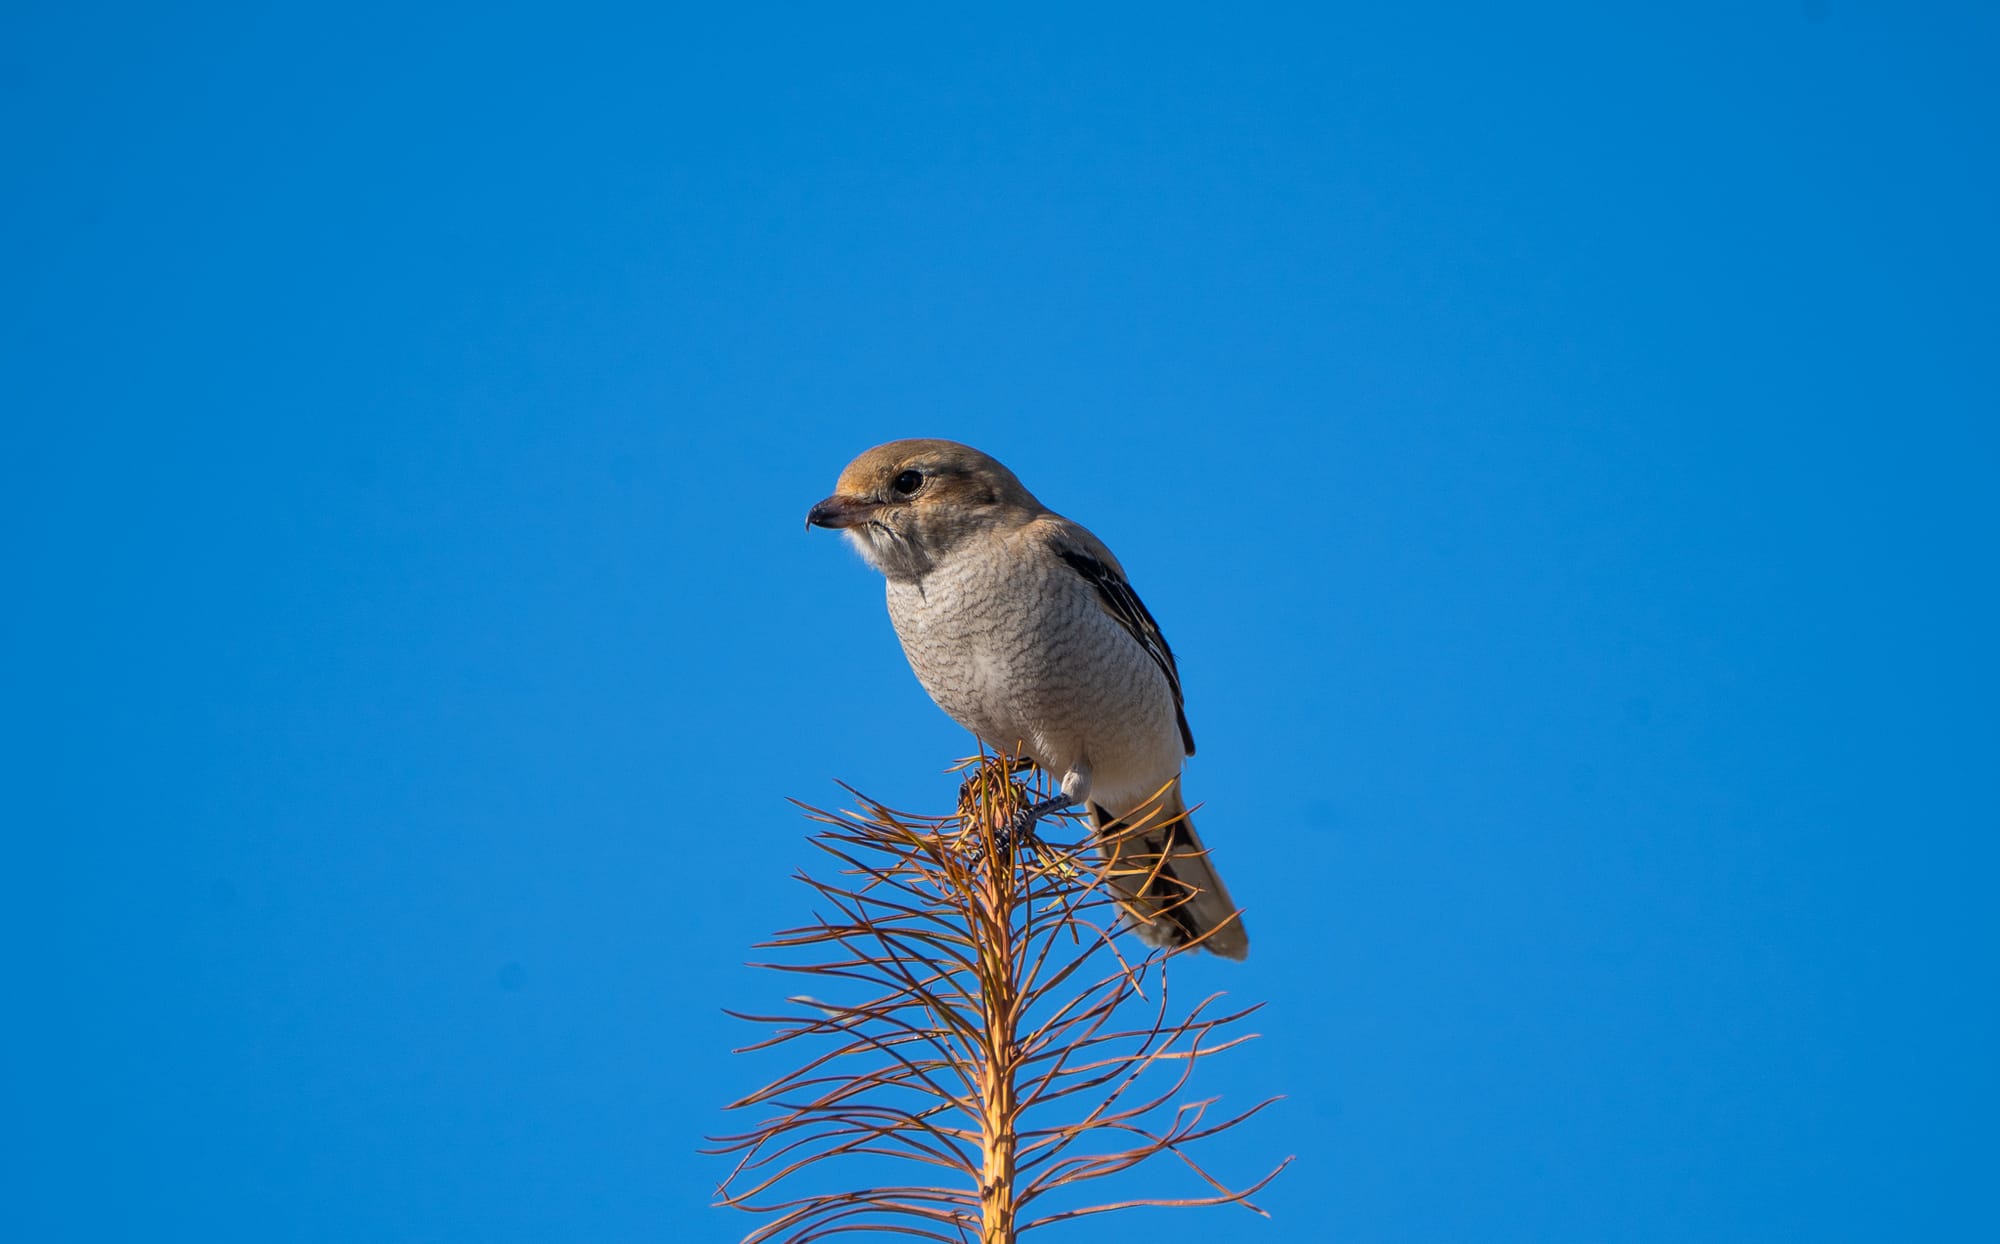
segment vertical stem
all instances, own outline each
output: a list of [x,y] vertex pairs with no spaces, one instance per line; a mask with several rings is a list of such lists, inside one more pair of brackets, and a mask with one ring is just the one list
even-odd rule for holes
[[[982,1085],[982,1221],[980,1237],[982,1244],[1015,1244],[1015,1226],[1016,1138],[1014,1130],[1015,1097],[1014,1071],[1011,1056],[1003,1052],[1002,1057],[990,1059]],[[989,1036],[1006,1036],[989,1032]]]
[[976,811],[983,821],[981,866],[977,871],[975,928],[978,945],[983,999],[983,1064],[979,1077],[981,1096],[981,1244],[1014,1244],[1016,1211],[1017,1026],[1019,995],[1013,941],[1013,913],[1017,902],[1015,857],[1018,845],[1004,837],[1020,799],[1019,788],[1004,776],[984,790],[987,797]]

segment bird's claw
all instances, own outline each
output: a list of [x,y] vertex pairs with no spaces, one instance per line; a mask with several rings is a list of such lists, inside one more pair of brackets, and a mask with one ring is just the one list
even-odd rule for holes
[[1072,801],[1060,793],[1018,810],[999,831],[999,844],[1004,847],[1032,840],[1034,828],[1043,817],[1068,807]]

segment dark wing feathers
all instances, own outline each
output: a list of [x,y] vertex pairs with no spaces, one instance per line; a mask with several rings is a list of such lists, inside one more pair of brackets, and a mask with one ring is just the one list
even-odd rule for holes
[[1195,745],[1185,716],[1182,686],[1171,649],[1151,614],[1118,569],[1091,553],[1058,541],[1055,548],[1060,557],[1094,587],[1104,608],[1145,650],[1165,675],[1172,691],[1179,726],[1187,756],[1195,755]]

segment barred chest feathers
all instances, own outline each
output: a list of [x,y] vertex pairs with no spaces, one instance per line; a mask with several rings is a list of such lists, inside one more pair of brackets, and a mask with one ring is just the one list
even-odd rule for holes
[[1099,604],[1095,589],[1056,556],[1026,556],[1018,549],[1007,557],[947,557],[918,580],[887,580],[887,606],[908,660],[925,689],[944,711],[994,749],[1025,754],[1056,774],[1078,765],[1094,773],[1097,797],[1143,799],[1179,771],[1183,750],[1171,685],[1149,653]]

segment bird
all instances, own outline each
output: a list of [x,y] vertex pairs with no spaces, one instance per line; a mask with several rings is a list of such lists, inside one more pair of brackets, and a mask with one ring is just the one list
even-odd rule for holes
[[1157,623],[1104,543],[1083,526],[1048,509],[1001,462],[970,446],[943,439],[905,439],[869,448],[844,468],[831,495],[810,507],[806,526],[839,530],[884,578],[889,616],[914,674],[941,709],[997,753],[1024,758],[1050,777],[1058,791],[1025,811],[1024,826],[1051,812],[1082,805],[1101,844],[1115,844],[1118,862],[1109,872],[1113,894],[1146,944],[1171,948],[1196,946],[1230,959],[1243,960],[1249,948],[1243,920],[1197,835],[1180,791],[1183,764],[1195,751],[1176,660]]

